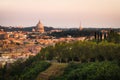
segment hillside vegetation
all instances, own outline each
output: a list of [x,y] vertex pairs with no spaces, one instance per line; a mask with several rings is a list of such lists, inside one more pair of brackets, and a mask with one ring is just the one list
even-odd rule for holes
[[37,59],[34,59],[37,57],[32,57],[34,58],[31,58],[24,62],[18,61],[11,65],[11,67],[9,68],[4,67],[1,71],[2,76],[0,76],[0,80],[35,80],[35,79],[39,73],[47,69],[50,65],[50,63],[43,61],[41,61]]
[[120,65],[115,62],[103,61],[105,62],[97,62],[85,63],[79,64],[81,63],[71,63],[67,66],[69,67],[66,67],[65,71],[62,76],[52,78],[51,80],[120,80],[120,72],[119,74],[120,70]]
[[62,62],[69,63],[67,62],[75,61],[83,63],[86,62],[104,61],[120,60],[120,44],[111,43],[105,42],[101,42],[99,43],[87,41],[85,42],[75,41],[77,42],[69,43],[59,43],[54,46],[50,46],[41,50],[40,54],[39,54],[41,59],[44,60],[55,60],[61,63]]

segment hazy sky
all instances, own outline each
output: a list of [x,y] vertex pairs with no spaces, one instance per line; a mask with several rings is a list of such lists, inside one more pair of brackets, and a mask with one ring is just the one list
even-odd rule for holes
[[36,25],[39,19],[42,23],[47,26],[60,27],[68,27],[66,28],[72,27],[76,27],[76,28],[80,26],[80,22],[82,22],[82,26],[85,27],[119,27],[120,29],[120,0],[0,0],[0,25],[9,26],[22,26],[26,27]]

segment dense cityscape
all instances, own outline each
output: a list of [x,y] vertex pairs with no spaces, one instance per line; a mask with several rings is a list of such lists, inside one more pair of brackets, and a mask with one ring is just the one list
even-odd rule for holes
[[[49,36],[49,34],[51,34],[55,32],[62,32],[62,28],[61,30],[58,30],[56,29],[45,32],[44,29],[44,27],[40,21],[39,21],[35,28],[31,28],[33,29],[29,32],[27,31],[18,31],[8,32],[3,30],[5,29],[1,29],[0,34],[0,40],[1,38],[0,42],[1,47],[0,50],[1,48],[0,54],[1,52],[0,56],[1,55],[0,59],[1,63],[0,62],[1,66],[0,67],[4,66],[6,64],[12,63],[17,60],[20,59],[26,59],[30,57],[28,56],[35,56],[41,49],[42,48],[46,48],[44,47],[50,46],[52,45],[53,47],[56,43],[61,42],[68,42],[79,41],[90,40],[94,39],[94,36],[92,35],[88,37],[89,36],[85,36],[73,37],[71,35],[67,35],[65,38],[64,36],[62,37],[56,38],[56,36]],[[80,25],[80,29],[77,30],[82,31],[81,27]]]

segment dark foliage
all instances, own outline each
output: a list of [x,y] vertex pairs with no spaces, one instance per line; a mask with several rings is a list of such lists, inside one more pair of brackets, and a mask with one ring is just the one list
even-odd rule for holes
[[85,63],[79,64],[81,63],[70,63],[66,69],[65,70],[64,74],[60,76],[55,78],[55,77],[51,79],[54,80],[120,80],[120,75],[119,70],[120,72],[120,66],[117,64],[119,63],[117,63],[113,61],[113,62],[106,61],[104,62],[99,62]]

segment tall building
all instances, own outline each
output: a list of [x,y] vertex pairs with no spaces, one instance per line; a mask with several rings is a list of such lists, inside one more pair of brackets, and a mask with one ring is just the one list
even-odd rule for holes
[[43,24],[39,21],[37,25],[36,26],[35,31],[37,32],[44,33],[44,28]]
[[82,31],[83,29],[81,25],[81,21],[80,24],[79,30]]

